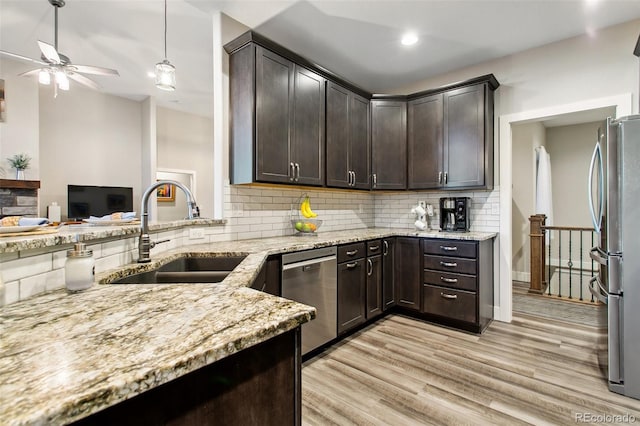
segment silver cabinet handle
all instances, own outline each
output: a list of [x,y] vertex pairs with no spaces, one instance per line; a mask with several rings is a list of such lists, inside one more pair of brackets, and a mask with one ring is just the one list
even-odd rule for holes
[[294,169],[295,171],[295,181],[297,182],[299,180],[300,174],[300,167],[298,163],[295,163]]
[[449,283],[457,283],[458,281],[458,279],[454,278],[447,278],[442,276],[440,277],[441,281]]
[[457,251],[458,248],[454,246],[440,246],[441,249],[445,251]]
[[457,299],[457,295],[447,294],[446,294],[442,292],[440,294],[442,298],[453,300],[453,299]]
[[371,246],[368,248],[372,251],[376,251],[381,247],[377,246]]
[[374,188],[377,187],[377,175],[375,172],[372,176],[373,182],[373,186]]
[[352,256],[358,253],[358,250],[357,249],[352,251],[348,251],[345,253],[349,256]]
[[354,263],[347,263],[346,267],[348,268],[346,269],[352,269],[356,267],[357,267],[358,263],[356,262],[352,262]]
[[384,248],[383,253],[384,256],[387,256],[388,254],[389,246],[388,241],[384,240],[383,243]]
[[352,179],[351,172],[349,169],[347,172],[348,176],[347,183],[348,186],[352,186]]
[[456,267],[458,266],[457,263],[453,262],[442,262],[441,260],[440,265],[447,267]]
[[352,186],[355,186],[356,184],[356,172],[354,171],[352,171]]
[[438,183],[441,184],[442,182],[443,173],[441,172],[439,172],[438,175]]
[[447,184],[448,178],[448,172],[444,172],[444,184]]
[[373,264],[371,260],[372,259],[367,259],[368,270],[367,271],[367,276],[371,276],[373,271]]
[[295,167],[293,162],[291,162],[290,165],[290,176],[289,180],[292,181],[294,181],[295,177]]

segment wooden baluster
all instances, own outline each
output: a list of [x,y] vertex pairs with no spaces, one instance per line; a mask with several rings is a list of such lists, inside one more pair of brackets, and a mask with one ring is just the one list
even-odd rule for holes
[[531,258],[530,265],[530,287],[529,292],[541,294],[545,290],[547,283],[545,277],[545,228],[544,230],[546,217],[543,213],[530,216],[530,254]]

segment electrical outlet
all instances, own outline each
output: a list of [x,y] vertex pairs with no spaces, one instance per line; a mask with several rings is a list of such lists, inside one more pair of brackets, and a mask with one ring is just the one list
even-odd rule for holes
[[359,204],[358,209],[358,213],[362,213],[364,212],[363,205],[361,204]]
[[200,239],[204,239],[205,237],[205,232],[203,228],[192,228],[190,229],[189,230],[189,239],[191,240]]
[[433,206],[432,204],[426,204],[426,208],[427,216],[432,217],[434,215],[434,211]]

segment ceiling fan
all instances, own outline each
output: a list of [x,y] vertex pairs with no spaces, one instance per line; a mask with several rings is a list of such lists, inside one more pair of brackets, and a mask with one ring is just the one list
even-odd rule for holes
[[88,74],[108,76],[119,76],[118,70],[93,66],[73,64],[69,58],[58,51],[58,9],[66,4],[64,0],[48,0],[55,10],[55,41],[53,46],[50,44],[39,40],[38,43],[41,53],[41,59],[34,59],[9,52],[0,50],[0,54],[41,65],[41,67],[19,74],[22,76],[29,76],[38,74],[40,83],[49,85],[53,77],[55,96],[57,96],[57,90],[69,90],[69,79],[73,80],[85,86],[98,90],[100,87],[96,82],[81,74]]

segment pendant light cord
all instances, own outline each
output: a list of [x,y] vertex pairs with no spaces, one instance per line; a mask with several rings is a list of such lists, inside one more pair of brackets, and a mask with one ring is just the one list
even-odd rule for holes
[[164,0],[164,55],[165,61],[167,58],[167,0]]

